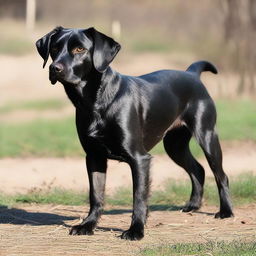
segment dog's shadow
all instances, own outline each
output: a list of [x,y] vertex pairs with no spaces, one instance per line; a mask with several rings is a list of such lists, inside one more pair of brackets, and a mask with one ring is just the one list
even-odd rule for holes
[[9,208],[6,206],[2,205],[2,207],[0,204],[0,224],[4,224],[25,225],[33,225],[37,226],[42,225],[65,225],[65,221],[74,220],[78,218],[77,216],[67,216],[58,214],[42,212],[29,212],[23,209],[13,208]]
[[[68,221],[77,220],[79,216],[70,216],[52,213],[42,212],[30,212],[23,209],[13,208],[9,208],[3,205],[0,205],[0,224],[26,225],[38,226],[43,225],[62,225],[68,227],[72,227],[64,222]],[[182,208],[182,206],[172,205],[150,205],[149,208],[150,211],[180,211]],[[108,215],[112,215],[125,214],[127,213],[132,214],[132,209],[113,209],[111,210],[105,210],[103,214]],[[120,231],[122,230],[109,228],[100,227],[98,228],[107,231],[113,230],[116,231]],[[197,211],[198,214],[202,214],[210,216],[215,214],[206,212]]]

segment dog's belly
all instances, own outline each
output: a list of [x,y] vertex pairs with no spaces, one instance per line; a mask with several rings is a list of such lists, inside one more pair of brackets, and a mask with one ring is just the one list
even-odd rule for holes
[[174,126],[178,126],[182,124],[182,121],[178,118],[180,117],[173,116],[168,117],[170,118],[167,117],[164,119],[149,123],[144,130],[143,143],[146,150],[146,151],[150,151],[154,146],[162,140],[168,130],[172,129]]
[[148,136],[144,137],[143,143],[144,145],[145,150],[148,152],[159,142],[162,140],[163,136],[163,134],[159,135],[153,136]]

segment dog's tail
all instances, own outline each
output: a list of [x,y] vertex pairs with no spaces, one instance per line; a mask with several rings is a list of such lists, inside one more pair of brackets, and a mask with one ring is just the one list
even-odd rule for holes
[[209,62],[205,61],[197,61],[199,62],[195,62],[188,67],[186,71],[196,73],[199,77],[201,73],[201,72],[206,71],[210,71],[215,74],[219,73],[218,72],[215,66]]

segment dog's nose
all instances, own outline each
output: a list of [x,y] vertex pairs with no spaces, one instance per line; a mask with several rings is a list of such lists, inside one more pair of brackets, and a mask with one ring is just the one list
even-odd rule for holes
[[64,66],[60,63],[53,63],[52,65],[51,63],[51,67],[56,73],[60,73],[64,70]]

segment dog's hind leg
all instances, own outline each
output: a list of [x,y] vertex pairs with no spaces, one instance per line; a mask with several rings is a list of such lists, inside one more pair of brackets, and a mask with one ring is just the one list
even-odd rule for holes
[[184,207],[182,211],[187,212],[194,210],[200,209],[203,193],[203,189],[205,174],[203,167],[198,163],[192,155],[189,148],[189,142],[192,135],[188,128],[184,125],[180,125],[182,126],[175,127],[168,131],[163,139],[164,145],[165,150],[172,160],[180,166],[184,168],[189,175],[192,183],[192,190],[191,194],[190,199]]
[[228,178],[223,169],[222,164],[222,152],[219,141],[218,136],[214,129],[216,121],[216,112],[215,107],[212,101],[208,101],[204,102],[199,102],[198,110],[195,116],[196,120],[193,124],[193,131],[196,139],[199,144],[203,150],[208,162],[211,169],[215,177],[219,193],[220,203],[220,211],[214,216],[217,218],[225,218],[233,216],[231,202],[229,194],[229,183]]
[[207,130],[206,132],[197,137],[197,139],[204,152],[210,167],[214,174],[218,189],[219,193],[220,203],[220,211],[214,216],[217,218],[225,218],[233,216],[231,202],[229,194],[229,183],[228,178],[223,169],[222,164],[222,153],[218,137],[214,130]]

